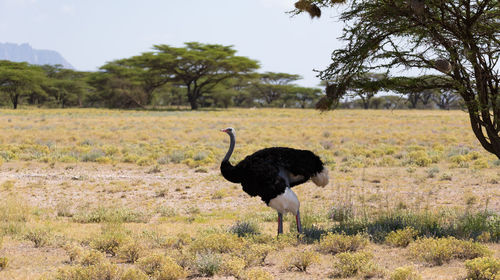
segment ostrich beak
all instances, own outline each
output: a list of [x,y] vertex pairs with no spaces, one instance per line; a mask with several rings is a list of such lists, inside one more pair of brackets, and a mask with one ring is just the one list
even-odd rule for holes
[[227,132],[227,129],[222,129],[219,131],[223,132]]

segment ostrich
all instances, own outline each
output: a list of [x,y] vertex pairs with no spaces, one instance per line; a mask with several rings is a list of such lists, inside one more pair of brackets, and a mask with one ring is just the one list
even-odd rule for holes
[[312,152],[307,150],[301,150],[284,147],[274,147],[262,149],[247,157],[234,166],[228,161],[235,147],[235,130],[230,127],[221,130],[229,135],[230,139],[230,144],[229,149],[222,161],[220,169],[223,176],[226,180],[235,183],[241,183],[244,191],[251,196],[258,196],[270,207],[274,209],[278,212],[278,235],[283,233],[283,214],[289,212],[295,215],[297,224],[297,232],[302,233],[299,209],[300,204],[296,194],[290,189],[295,186],[304,183],[310,179],[318,186],[325,187],[328,183],[328,169],[325,168],[320,158]]

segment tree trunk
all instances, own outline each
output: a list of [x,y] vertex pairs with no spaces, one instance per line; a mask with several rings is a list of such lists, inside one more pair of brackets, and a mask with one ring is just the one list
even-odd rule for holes
[[489,152],[495,155],[500,159],[500,145],[497,144],[500,143],[500,138],[497,136],[493,138],[497,138],[495,139],[490,139],[490,143],[484,134],[483,131],[481,123],[480,125],[480,120],[478,120],[477,112],[474,109],[468,108],[469,112],[470,121],[472,128],[472,129],[476,137],[479,141],[483,148],[487,150]]
[[188,100],[191,106],[192,111],[193,110],[197,110],[199,106],[197,100],[196,96],[193,92],[192,94],[188,94]]
[[410,109],[416,109],[419,98],[419,94],[415,93],[410,93],[408,97],[408,101],[410,102]]
[[19,96],[20,95],[16,94],[11,97],[11,98],[13,105],[13,109],[17,109],[18,106]]
[[364,100],[363,98],[362,100],[364,109],[367,110],[365,109],[369,109],[369,102]]

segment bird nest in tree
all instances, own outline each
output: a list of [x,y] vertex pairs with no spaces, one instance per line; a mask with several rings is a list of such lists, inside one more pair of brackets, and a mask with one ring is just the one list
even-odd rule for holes
[[316,5],[307,0],[299,0],[299,1],[295,3],[295,7],[299,10],[308,12],[311,17],[311,18],[318,17],[318,19],[321,15],[321,9]]
[[421,15],[424,13],[425,7],[425,1],[423,0],[409,0],[409,5],[412,11],[417,15]]
[[447,73],[448,73],[452,70],[452,66],[450,62],[447,60],[443,59],[439,59],[434,61],[435,68],[442,72]]

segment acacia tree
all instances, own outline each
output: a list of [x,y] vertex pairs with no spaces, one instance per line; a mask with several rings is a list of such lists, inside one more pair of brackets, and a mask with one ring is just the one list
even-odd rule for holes
[[265,101],[267,105],[270,105],[292,90],[291,83],[297,80],[301,79],[301,76],[294,74],[283,73],[269,72],[258,75],[258,81],[253,84],[257,94],[257,96]]
[[45,82],[45,78],[44,74],[39,67],[29,65],[26,63],[21,63],[6,61],[0,61],[0,94],[5,94],[12,103],[13,109],[17,109],[21,97],[27,96],[32,92],[44,93],[44,92],[40,85]]
[[137,67],[128,67],[117,61],[114,61],[102,66],[100,72],[95,72],[88,77],[88,82],[96,91],[89,95],[87,99],[89,103],[102,103],[107,107],[122,108],[145,107],[150,99],[144,89],[144,82],[140,79],[143,75],[143,70]]
[[54,99],[58,105],[62,107],[75,105],[82,106],[84,96],[88,87],[85,81],[87,73],[62,68],[62,65],[43,65],[41,67],[49,79],[42,87],[48,95]]
[[154,45],[155,52],[146,53],[142,55],[143,63],[149,67],[156,75],[160,75],[167,79],[181,82],[185,85],[191,109],[196,110],[199,106],[198,101],[204,94],[209,92],[220,83],[227,79],[251,72],[259,67],[258,62],[242,56],[235,56],[236,51],[230,46],[226,46],[214,44],[204,44],[196,42],[187,42],[183,48],[178,48],[167,45]]
[[[319,75],[323,79],[340,81],[328,91],[328,97],[318,104],[325,109],[335,104],[338,99],[344,95],[351,79],[360,73],[406,69],[410,71],[416,69],[421,71],[436,70],[442,72],[453,81],[453,87],[464,100],[474,134],[485,149],[500,158],[500,96],[499,87],[500,79],[498,62],[500,57],[500,0],[350,0],[347,9],[341,14],[340,19],[347,23],[341,39],[346,41],[346,47],[332,52],[332,64]],[[321,8],[333,6],[336,1],[324,0],[308,0],[310,4]],[[301,6],[296,11],[301,12]]]
[[287,99],[291,102],[296,103],[300,108],[313,107],[315,102],[319,99],[321,94],[322,94],[322,90],[318,88],[304,87],[296,86],[292,86],[289,91],[287,95]]

